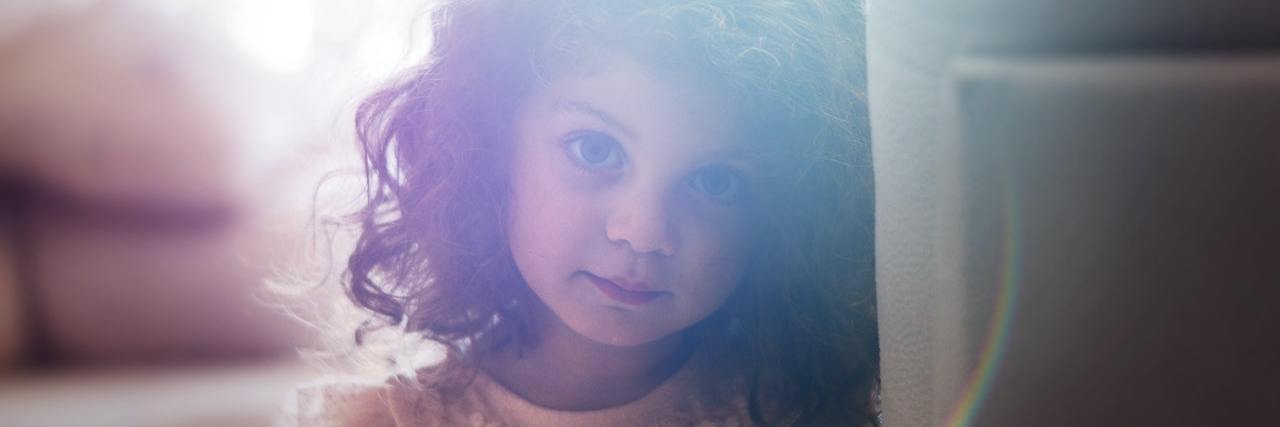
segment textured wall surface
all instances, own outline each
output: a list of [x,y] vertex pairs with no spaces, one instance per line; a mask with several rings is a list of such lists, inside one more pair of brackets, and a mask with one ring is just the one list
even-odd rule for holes
[[941,350],[938,333],[938,266],[937,223],[938,117],[941,98],[943,65],[955,48],[949,29],[936,24],[937,17],[926,16],[923,5],[909,2],[871,2],[868,21],[869,91],[877,188],[877,289],[882,344],[882,402],[886,426],[929,426],[945,404],[934,399],[937,383],[944,380],[934,375],[935,355]]

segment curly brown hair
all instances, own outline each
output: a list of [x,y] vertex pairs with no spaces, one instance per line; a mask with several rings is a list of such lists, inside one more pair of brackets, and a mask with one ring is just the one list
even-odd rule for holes
[[728,0],[609,2],[578,0],[465,0],[440,4],[432,14],[434,42],[426,62],[367,99],[355,117],[367,178],[367,202],[358,216],[362,232],[348,263],[347,291],[351,299],[386,322],[449,347],[450,353],[472,361],[505,345],[536,346],[528,300],[534,298],[516,269],[504,233],[509,198],[510,136],[514,111],[534,83],[605,52],[625,52],[658,69],[695,77],[728,102],[741,106],[739,121],[769,160],[771,175],[761,197],[767,198],[765,238],[734,297],[699,327],[713,332],[705,344],[738,362],[731,364],[749,383],[752,418],[763,424],[778,422],[765,414],[784,414],[803,423],[876,424],[874,391],[877,386],[879,356],[874,293],[874,197],[865,86],[862,13],[855,1],[732,1]]

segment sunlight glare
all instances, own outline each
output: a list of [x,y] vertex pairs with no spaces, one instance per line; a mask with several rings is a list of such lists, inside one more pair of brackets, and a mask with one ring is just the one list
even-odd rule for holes
[[236,4],[228,26],[229,35],[233,43],[266,69],[281,74],[289,74],[301,71],[309,64],[314,33],[315,17],[315,5],[309,0],[241,0]]

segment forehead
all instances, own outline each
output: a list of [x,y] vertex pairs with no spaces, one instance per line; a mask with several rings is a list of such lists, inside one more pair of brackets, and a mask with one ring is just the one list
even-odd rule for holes
[[546,114],[588,116],[598,120],[620,132],[624,138],[656,144],[670,144],[693,156],[745,150],[736,108],[713,90],[701,78],[671,70],[650,67],[630,56],[618,54],[583,63],[540,82],[530,94],[528,106]]

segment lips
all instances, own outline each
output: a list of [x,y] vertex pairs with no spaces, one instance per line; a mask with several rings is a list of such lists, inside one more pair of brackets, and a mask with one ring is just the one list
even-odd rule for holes
[[643,284],[623,283],[623,284],[599,277],[589,273],[586,275],[594,285],[606,296],[614,300],[625,304],[638,306],[647,304],[667,293],[662,291],[654,291],[645,289]]

